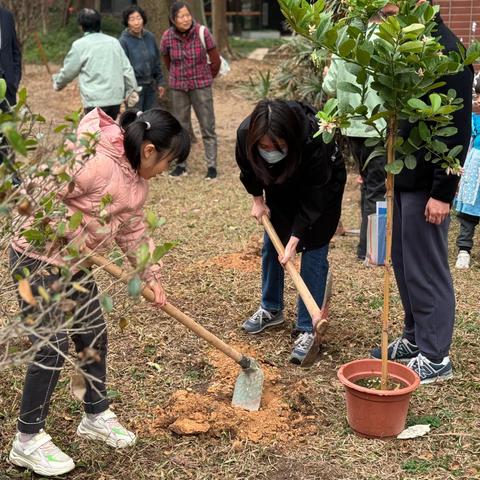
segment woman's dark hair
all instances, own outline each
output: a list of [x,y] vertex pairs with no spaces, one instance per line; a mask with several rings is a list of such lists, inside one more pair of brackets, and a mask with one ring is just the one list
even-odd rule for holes
[[77,21],[80,26],[84,32],[100,32],[101,28],[101,16],[99,12],[93,9],[87,8],[83,8],[85,9],[80,10],[77,17]]
[[142,17],[143,21],[143,25],[146,25],[148,20],[145,12],[140,6],[136,5],[131,5],[131,6],[123,10],[122,15],[123,23],[125,27],[128,27],[128,21],[131,14],[136,13],[137,13]]
[[170,10],[169,21],[171,26],[174,26],[174,22],[176,18],[179,11],[183,8],[187,8],[188,12],[192,15],[192,11],[190,7],[187,3],[179,1],[176,1],[171,5]]
[[173,158],[181,162],[185,161],[190,151],[190,138],[189,134],[172,114],[160,108],[154,108],[143,113],[133,109],[126,110],[121,116],[119,121],[120,125],[125,131],[124,138],[124,146],[126,155],[132,167],[135,171],[139,170],[141,162],[141,152],[142,146],[145,141],[151,142],[159,153],[171,154]]
[[[265,186],[284,183],[295,171],[300,161],[304,139],[302,133],[305,128],[292,108],[284,100],[262,100],[257,104],[250,117],[250,122],[247,135],[247,157],[256,175]],[[258,147],[261,138],[266,135],[271,139],[277,150],[281,150],[278,141],[282,140],[286,142],[288,149],[287,157],[278,165],[272,167],[267,164],[259,154]]]

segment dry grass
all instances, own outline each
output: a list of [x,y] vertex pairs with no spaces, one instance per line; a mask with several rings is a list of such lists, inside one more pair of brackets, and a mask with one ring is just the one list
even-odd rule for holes
[[[382,270],[365,268],[355,260],[356,237],[336,237],[330,252],[330,263],[335,279],[329,329],[321,361],[308,371],[287,364],[291,343],[289,329],[294,317],[295,292],[289,282],[286,291],[288,325],[250,339],[238,329],[244,318],[259,306],[260,262],[256,254],[262,230],[249,219],[249,199],[239,182],[233,156],[236,127],[252,107],[232,86],[257,66],[248,60],[234,63],[232,76],[221,80],[216,89],[217,125],[220,141],[218,182],[203,181],[205,167],[200,146],[195,146],[189,165],[190,175],[179,180],[163,177],[153,182],[150,205],[168,220],[160,233],[163,240],[180,240],[180,244],[165,260],[165,284],[171,301],[228,342],[255,352],[266,370],[274,370],[276,375],[274,394],[285,403],[290,431],[274,432],[256,442],[240,434],[236,424],[214,425],[213,431],[196,437],[177,436],[165,428],[149,429],[158,419],[159,412],[169,409],[172,395],[180,389],[226,405],[234,364],[223,363],[226,381],[215,390],[220,367],[212,350],[182,327],[143,303],[121,302],[110,317],[109,385],[112,407],[127,424],[143,432],[136,447],[122,453],[75,438],[75,429],[81,413],[78,402],[69,397],[67,371],[63,374],[54,396],[47,426],[48,432],[76,461],[77,469],[65,478],[74,480],[229,479],[352,479],[422,479],[435,480],[480,478],[480,386],[479,361],[480,356],[479,277],[480,254],[474,249],[472,270],[453,273],[458,302],[456,331],[451,355],[457,375],[451,383],[419,389],[412,398],[409,422],[430,422],[434,428],[427,437],[411,441],[379,441],[356,438],[347,425],[341,386],[335,376],[340,364],[366,355],[380,337]],[[0,480],[31,477],[6,462],[20,399],[23,371],[19,369],[4,373],[0,379]],[[357,188],[352,173],[345,196],[343,220],[347,227],[358,227]],[[396,292],[393,299],[391,337],[401,329],[401,307]],[[26,83],[51,85],[39,69],[30,72]],[[53,118],[70,105],[49,103],[46,114]],[[130,320],[124,333],[118,326],[121,317]],[[42,93],[34,86],[34,104]],[[458,231],[453,221],[452,241]],[[100,284],[110,281],[102,275]]]

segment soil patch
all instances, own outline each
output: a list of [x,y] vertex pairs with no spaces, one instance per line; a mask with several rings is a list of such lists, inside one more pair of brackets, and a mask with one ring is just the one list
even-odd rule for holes
[[[162,431],[168,430],[180,435],[203,435],[218,437],[228,434],[233,440],[265,444],[275,441],[291,440],[294,436],[298,437],[300,428],[306,433],[318,429],[313,423],[314,415],[304,415],[298,411],[289,397],[303,398],[305,384],[301,381],[287,389],[279,384],[280,374],[277,368],[260,362],[265,378],[261,407],[258,412],[251,412],[232,407],[230,404],[235,383],[239,370],[233,362],[218,352],[212,351],[208,360],[215,369],[212,381],[205,394],[184,390],[174,392],[165,406],[154,409],[154,420],[148,427],[148,433],[154,435]],[[243,344],[241,348],[245,351]]]

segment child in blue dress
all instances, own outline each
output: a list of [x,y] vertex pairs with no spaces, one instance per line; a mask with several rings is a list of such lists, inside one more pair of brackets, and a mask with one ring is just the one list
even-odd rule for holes
[[464,169],[455,203],[455,207],[460,225],[460,231],[456,243],[459,250],[455,267],[458,269],[468,269],[470,265],[471,252],[475,230],[480,220],[480,72],[475,76],[475,84],[476,99],[474,102],[474,112],[472,116],[472,140],[471,147],[465,162]]

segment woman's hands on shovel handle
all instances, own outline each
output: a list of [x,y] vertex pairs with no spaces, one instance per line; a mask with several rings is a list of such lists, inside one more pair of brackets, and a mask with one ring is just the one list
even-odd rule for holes
[[166,302],[166,295],[162,285],[159,281],[151,281],[147,283],[147,285],[154,294],[154,305],[158,308],[165,306]]
[[285,247],[284,255],[283,256],[279,255],[279,262],[283,265],[281,266],[285,266],[287,262],[291,260],[292,262],[295,258],[296,254],[296,249],[299,242],[299,238],[294,236],[291,236],[289,240],[289,241]]
[[265,215],[270,218],[270,210],[265,203],[263,196],[253,196],[253,202],[251,211],[251,215],[256,219],[259,224],[262,224],[262,216]]

